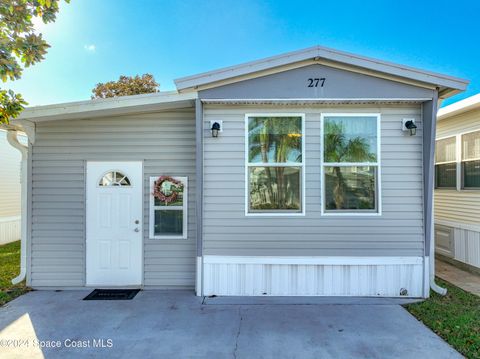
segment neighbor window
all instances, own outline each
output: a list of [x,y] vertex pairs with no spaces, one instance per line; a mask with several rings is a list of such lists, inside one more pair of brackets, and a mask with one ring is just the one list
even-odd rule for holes
[[304,173],[304,163],[303,152],[304,140],[303,115],[293,115],[246,115],[246,122],[247,131],[246,136],[246,152],[247,213],[303,214],[303,190],[302,185]]
[[476,131],[461,135],[462,151],[462,159],[461,164],[462,170],[463,184],[463,188],[469,189],[470,188],[480,188],[480,131]]
[[435,166],[435,188],[456,188],[457,178],[456,148],[456,137],[454,136],[448,138],[442,139],[436,141]]
[[323,116],[323,153],[322,164],[323,212],[336,214],[343,213],[379,213],[379,156],[380,140],[378,136],[380,115],[342,115],[332,114]]
[[150,226],[149,231],[151,239],[187,239],[187,206],[188,194],[187,183],[188,185],[187,177],[170,177],[163,176],[159,177],[150,177]]

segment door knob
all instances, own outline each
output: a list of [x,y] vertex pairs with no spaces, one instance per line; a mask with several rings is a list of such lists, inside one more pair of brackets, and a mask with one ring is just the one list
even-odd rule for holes
[[138,227],[134,229],[135,232],[139,232],[139,228]]
[[135,222],[133,223],[138,224],[141,222],[138,220],[139,219],[135,220]]

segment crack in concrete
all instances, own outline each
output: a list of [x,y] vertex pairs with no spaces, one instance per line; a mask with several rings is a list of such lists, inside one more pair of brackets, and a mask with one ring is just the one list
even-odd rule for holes
[[236,359],[237,357],[238,344],[238,340],[240,335],[242,325],[243,317],[241,311],[241,307],[239,307],[239,310],[238,310],[240,318],[235,340],[235,345],[233,353],[233,358]]

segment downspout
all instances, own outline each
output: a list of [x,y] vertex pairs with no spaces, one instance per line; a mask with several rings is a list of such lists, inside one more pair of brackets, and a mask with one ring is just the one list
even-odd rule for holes
[[[430,246],[429,250],[430,262],[430,268],[429,272],[430,282],[430,287],[432,290],[440,295],[445,296],[447,293],[447,289],[439,286],[435,281],[435,252],[434,219],[434,196],[432,192],[432,202],[430,220]],[[438,90],[434,93],[436,94],[432,102],[432,116],[431,135],[432,143],[430,147],[433,153],[430,157],[432,160],[430,166],[433,167],[433,171],[431,174],[432,179],[432,184],[431,189],[433,193],[434,189],[433,183],[434,169],[434,159],[436,132],[437,112],[443,100],[438,98]]]
[[20,151],[22,157],[21,162],[21,251],[20,272],[18,276],[11,280],[12,284],[17,284],[23,281],[26,277],[27,241],[27,230],[26,226],[27,222],[27,167],[28,147],[22,144],[18,140],[18,131],[9,129],[7,132],[7,140],[11,146]]

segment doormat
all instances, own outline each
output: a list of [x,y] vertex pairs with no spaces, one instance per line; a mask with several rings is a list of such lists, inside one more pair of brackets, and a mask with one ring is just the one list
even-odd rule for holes
[[141,289],[95,289],[87,296],[82,300],[129,300],[133,299],[140,290]]

